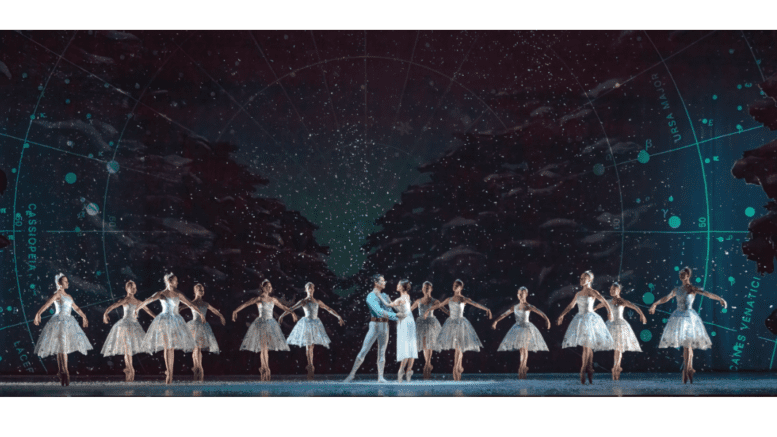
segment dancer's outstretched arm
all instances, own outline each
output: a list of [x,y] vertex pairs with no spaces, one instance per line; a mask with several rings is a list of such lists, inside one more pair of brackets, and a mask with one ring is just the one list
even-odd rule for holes
[[186,305],[193,313],[195,312],[200,315],[200,319],[204,321],[204,316],[200,310],[180,292],[176,292],[178,297],[180,301]]
[[277,306],[285,312],[287,312],[291,313],[294,322],[298,321],[298,316],[294,313],[290,311],[290,309],[281,303],[277,298],[273,297],[272,300],[276,306]]
[[283,318],[287,315],[294,312],[296,310],[309,301],[308,297],[305,298],[299,301],[290,307],[288,311],[284,311],[278,319],[278,323],[281,323]]
[[563,321],[563,319],[568,312],[572,310],[572,309],[576,303],[576,302],[579,292],[573,296],[573,297],[571,301],[567,306],[562,312],[562,314],[558,317],[557,321],[557,325],[561,325]]
[[606,309],[607,309],[608,315],[608,320],[610,321],[614,320],[612,309],[611,310],[610,306],[605,299],[601,294],[601,293],[594,289],[591,289],[594,295],[594,298],[604,304]]
[[134,317],[137,318],[137,316],[140,310],[143,309],[149,304],[155,301],[160,299],[162,291],[155,293],[151,296],[145,300],[137,307],[136,308],[134,312]]
[[534,312],[542,317],[546,322],[548,331],[551,327],[551,323],[548,317],[540,310],[534,306],[529,304],[527,304],[529,310]]
[[697,293],[709,298],[715,300],[719,301],[724,308],[727,308],[727,304],[725,300],[721,297],[715,294],[708,292],[702,290],[702,291],[697,292]]
[[232,316],[232,321],[235,322],[237,317],[237,314],[248,306],[253,305],[257,303],[261,300],[261,296],[257,296],[257,297],[252,298],[247,301],[234,310]]
[[208,310],[219,317],[222,323],[222,325],[226,325],[226,321],[224,317],[216,308],[209,304],[208,305]]
[[340,326],[344,326],[344,321],[342,317],[335,311],[329,307],[320,300],[317,300],[318,305],[325,310],[334,316],[338,318],[339,322],[338,322]]
[[443,301],[442,302],[438,301],[429,308],[428,308],[426,312],[424,313],[423,318],[427,318],[430,312],[436,309],[441,308],[445,305],[447,305],[451,298],[448,298]]
[[106,324],[110,323],[109,322],[109,313],[115,309],[123,305],[125,299],[123,298],[108,307],[105,311],[103,315],[103,322]]
[[[443,312],[447,315],[450,316],[450,313],[447,307],[443,305],[444,306],[439,307],[439,310]],[[436,302],[440,302],[437,300],[433,301]]]
[[656,309],[657,305],[663,304],[667,302],[676,296],[675,289],[673,289],[670,293],[657,301],[653,303],[649,309],[649,314],[654,314]]
[[498,317],[492,324],[492,329],[496,329],[497,323],[507,317],[514,312],[514,307],[513,305],[510,309],[505,312]]
[[490,320],[491,318],[492,320],[492,314],[491,310],[484,306],[479,304],[472,300],[468,298],[464,297],[466,303],[467,303],[486,312]]
[[604,307],[605,306],[603,302],[602,304],[601,302],[597,304],[593,309],[594,312]]
[[33,322],[37,327],[39,325],[41,321],[41,317],[42,313],[56,301],[59,297],[59,293],[55,292],[44,304],[39,310],[36,314],[36,315]]
[[85,315],[75,302],[73,302],[72,305],[72,309],[78,314],[79,314],[82,319],[82,325],[84,328],[88,327],[88,321]]
[[416,299],[412,304],[410,309],[411,313],[419,306],[420,302],[421,299]]
[[645,316],[639,307],[638,307],[634,304],[622,298],[622,302],[624,306],[629,308],[637,312],[643,324],[646,324],[647,321]]

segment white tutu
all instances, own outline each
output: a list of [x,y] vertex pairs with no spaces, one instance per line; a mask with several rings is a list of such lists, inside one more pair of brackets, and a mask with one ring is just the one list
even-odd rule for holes
[[607,321],[606,324],[608,330],[611,335],[614,345],[613,350],[642,352],[642,351],[637,338],[629,323],[623,319],[619,319],[612,321]]
[[712,345],[711,340],[707,333],[702,320],[694,309],[689,309],[685,310],[675,310],[671,315],[665,327],[658,348],[668,348],[687,347],[695,349],[709,349]]
[[438,340],[442,327],[437,318],[430,314],[426,319],[419,317],[415,320],[416,325],[417,345],[419,350],[424,348],[424,344],[427,350],[428,349],[435,351],[441,351]]
[[178,307],[179,299],[176,297],[169,297],[160,299],[163,309],[154,319],[144,337],[142,344],[143,351],[151,354],[166,349],[173,349],[182,350],[186,352],[191,352],[195,346],[193,338],[186,323],[183,318],[178,312]]
[[287,340],[287,344],[303,347],[311,345],[321,345],[328,348],[331,341],[327,334],[322,322],[319,318],[313,319],[306,316],[301,318],[294,327]]
[[132,355],[143,352],[142,342],[146,333],[136,319],[131,316],[136,305],[127,305],[125,308],[125,317],[114,324],[110,331],[101,351],[103,357],[118,355],[123,355],[127,354]]
[[86,355],[88,350],[94,349],[88,339],[76,320],[70,313],[73,302],[71,298],[67,296],[61,296],[58,300],[54,302],[55,308],[55,314],[49,320],[44,327],[38,340],[34,348],[34,353],[41,357],[41,358],[61,353],[68,354],[76,351]]
[[562,348],[581,346],[590,348],[595,351],[608,350],[612,350],[614,346],[612,337],[609,332],[602,318],[597,314],[592,312],[586,313],[578,313],[571,322],[565,334],[562,344]]
[[263,343],[267,346],[268,350],[281,351],[290,351],[288,345],[279,325],[275,319],[271,316],[266,319],[258,316],[249,327],[240,347],[240,350],[245,350],[255,352],[261,352]]
[[516,322],[507,333],[497,351],[502,351],[519,350],[525,348],[529,351],[548,351],[547,345],[537,327],[529,321],[529,317],[530,311],[520,310],[518,305],[515,305],[514,311]]
[[199,319],[188,321],[187,326],[193,338],[196,347],[198,347],[202,350],[217,354],[220,352],[216,338],[209,323],[200,321]]
[[402,296],[402,306],[398,309],[400,314],[405,316],[397,322],[397,355],[396,360],[401,361],[405,359],[418,359],[417,333],[415,321],[412,316],[411,307],[408,295]]

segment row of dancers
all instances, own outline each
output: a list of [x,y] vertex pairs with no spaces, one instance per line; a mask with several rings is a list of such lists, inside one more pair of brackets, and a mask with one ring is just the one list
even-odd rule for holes
[[[485,311],[492,320],[491,310],[462,295],[464,283],[457,279],[453,285],[453,296],[441,301],[432,298],[432,283],[425,282],[422,288],[423,296],[411,303],[411,281],[403,280],[397,284],[398,298],[391,302],[383,292],[386,282],[382,275],[373,275],[373,291],[365,298],[371,315],[368,333],[346,382],[351,381],[374,343],[378,341],[378,381],[386,383],[383,374],[388,337],[388,320],[396,321],[398,381],[411,381],[414,362],[421,350],[425,358],[424,379],[430,378],[432,352],[454,349],[453,379],[460,380],[463,372],[463,352],[478,351],[483,346],[470,322],[462,315],[467,304]],[[132,361],[133,354],[163,352],[166,369],[166,383],[172,383],[174,350],[192,352],[194,379],[203,381],[202,351],[219,353],[218,343],[205,317],[208,311],[218,316],[223,324],[227,322],[218,310],[203,300],[205,288],[200,283],[194,286],[195,299],[191,302],[177,289],[178,281],[174,274],[166,274],[165,279],[166,288],[142,302],[135,298],[137,289],[133,280],[126,283],[127,296],[107,308],[103,316],[104,323],[109,323],[109,313],[121,306],[125,315],[111,329],[101,351],[103,356],[124,355],[126,381],[133,381],[135,373]],[[331,342],[317,313],[321,307],[337,318],[341,327],[345,323],[341,315],[314,297],[315,287],[311,282],[305,285],[306,297],[289,308],[272,296],[272,285],[268,279],[261,283],[261,294],[238,307],[231,316],[234,322],[239,311],[256,304],[260,314],[249,327],[239,349],[260,353],[262,381],[270,381],[269,351],[289,351],[289,344],[306,348],[308,380],[314,376],[313,351],[317,344],[328,348]],[[643,325],[647,319],[638,307],[620,296],[621,286],[615,282],[610,288],[611,299],[607,300],[590,286],[595,275],[587,270],[580,277],[580,289],[556,321],[560,326],[566,314],[577,304],[578,310],[564,336],[562,348],[582,346],[583,350],[580,382],[593,381],[593,351],[614,350],[613,380],[620,379],[622,353],[628,351],[642,352],[631,325],[623,317],[624,307],[638,312]],[[67,354],[78,351],[85,355],[93,347],[71,313],[71,309],[83,318],[83,327],[88,327],[86,316],[66,291],[69,287],[67,277],[60,273],[55,278],[57,289],[35,316],[34,325],[40,324],[42,313],[53,304],[56,312],[44,328],[34,350],[41,357],[57,355],[58,375],[62,386],[69,385]],[[650,307],[649,313],[654,314],[656,306],[676,297],[677,307],[667,322],[659,344],[660,348],[683,347],[682,382],[693,382],[693,349],[710,349],[711,342],[700,317],[691,307],[696,293],[717,300],[726,308],[725,300],[690,284],[691,270],[687,267],[679,271],[682,284]],[[518,302],[494,321],[492,328],[511,314],[515,314],[515,323],[498,347],[498,351],[520,350],[519,379],[525,379],[528,371],[528,352],[549,351],[537,326],[528,321],[532,311],[545,320],[547,329],[551,328],[550,319],[540,310],[527,302],[528,290],[522,286],[517,291]],[[284,337],[279,324],[289,313],[296,323],[288,338]],[[141,309],[154,318],[146,333],[138,322],[137,317]],[[193,312],[193,319],[186,323],[177,310],[180,302]],[[439,309],[447,313],[449,317],[442,326],[432,312]],[[162,305],[162,312],[156,315],[146,307],[158,299]],[[606,324],[596,312],[601,307],[608,311]],[[276,322],[272,315],[276,304],[283,312]],[[302,308],[305,315],[298,321],[295,311]],[[414,320],[411,313],[417,308],[419,316]]]

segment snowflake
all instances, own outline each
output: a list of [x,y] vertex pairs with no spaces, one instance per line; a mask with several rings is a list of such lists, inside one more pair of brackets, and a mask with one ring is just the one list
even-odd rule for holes
[[412,129],[409,123],[407,122],[399,122],[397,127],[395,128],[399,130],[401,135],[408,134],[409,134]]

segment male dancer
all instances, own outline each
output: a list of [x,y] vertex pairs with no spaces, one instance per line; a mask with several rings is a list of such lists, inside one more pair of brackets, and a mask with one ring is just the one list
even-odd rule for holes
[[374,285],[374,289],[368,295],[366,299],[371,315],[371,320],[369,324],[369,330],[364,340],[362,348],[355,360],[352,370],[344,382],[349,382],[353,380],[357,371],[374,343],[378,340],[378,357],[377,366],[379,383],[387,383],[383,376],[385,363],[385,356],[389,335],[389,331],[388,320],[398,321],[397,315],[392,310],[389,306],[385,305],[384,301],[389,301],[388,297],[382,293],[386,283],[382,275],[376,273],[372,278]]

